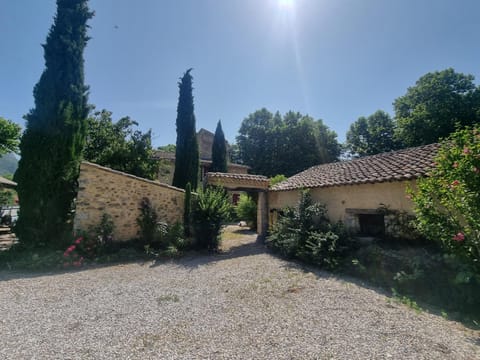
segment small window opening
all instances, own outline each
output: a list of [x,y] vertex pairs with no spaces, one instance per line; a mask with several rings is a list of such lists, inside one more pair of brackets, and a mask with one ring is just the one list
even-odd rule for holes
[[364,236],[383,237],[385,234],[385,228],[384,215],[380,214],[358,214],[360,229],[360,235]]

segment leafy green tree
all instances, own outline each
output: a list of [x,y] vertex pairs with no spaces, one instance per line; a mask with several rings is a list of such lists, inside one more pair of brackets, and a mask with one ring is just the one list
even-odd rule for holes
[[159,165],[157,160],[153,159],[153,149],[151,143],[151,131],[144,133],[138,130],[132,129],[139,124],[128,117],[123,117],[115,123],[112,120],[112,113],[106,110],[99,111],[88,118],[88,128],[86,145],[84,151],[84,159],[97,164],[144,178],[151,179],[157,179]]
[[13,152],[17,153],[19,149],[20,138],[21,134],[21,127],[17,124],[12,121],[0,117],[0,156],[8,153]]
[[274,140],[271,134],[274,127],[274,123],[273,114],[263,107],[262,109],[256,111],[243,120],[238,135],[236,139],[243,164],[250,166],[253,173],[260,174],[266,174],[271,172],[272,163],[271,158],[272,152],[274,145]]
[[420,78],[413,87],[408,88],[407,93],[394,101],[395,117],[397,124],[396,136],[398,140],[408,147],[438,142],[440,138],[444,138],[455,131],[457,126],[463,127],[477,123],[480,119],[480,100],[479,89],[475,89],[474,76],[455,72],[452,68],[444,70],[428,73]]
[[257,230],[257,205],[255,201],[251,197],[246,194],[241,194],[237,205],[235,210],[237,215],[240,220],[246,221],[249,227],[253,230]]
[[229,150],[229,160],[231,163],[238,164],[243,164],[243,160],[240,154],[240,150],[238,144],[234,143],[235,144],[230,145]]
[[218,121],[216,129],[212,146],[212,163],[211,172],[220,172],[224,173],[228,172],[227,163],[227,150],[225,138],[220,121]]
[[391,151],[400,148],[394,138],[394,123],[391,117],[386,112],[379,110],[367,118],[365,117],[361,117],[351,125],[346,137],[346,148],[355,156],[366,156]]
[[414,203],[418,229],[430,240],[440,243],[447,252],[457,256],[472,267],[480,280],[480,223],[478,218],[480,213],[480,127],[469,128],[456,132],[443,143],[436,160],[436,164],[429,176],[418,181],[416,190],[411,190],[410,195]]
[[46,245],[58,248],[66,243],[66,235],[70,235],[73,203],[77,190],[77,181],[86,132],[86,120],[88,113],[87,96],[88,88],[84,83],[83,52],[88,40],[87,31],[87,22],[94,14],[88,10],[87,0],[57,0],[57,13],[44,46],[45,69],[34,89],[35,107],[26,115],[27,125],[20,144],[21,157],[15,179],[21,208],[16,230],[22,244],[26,246],[39,246]]
[[175,153],[176,151],[176,146],[173,144],[168,144],[166,145],[157,147],[157,151],[158,150],[171,153]]
[[286,180],[287,180],[287,177],[285,175],[281,174],[275,176],[270,178],[270,187],[271,187],[277,184]]
[[194,112],[194,106],[192,90],[192,77],[190,73],[192,69],[188,69],[179,82],[179,99],[177,109],[177,117],[176,121],[177,133],[176,149],[175,166],[175,170],[172,185],[184,189],[189,182],[194,190],[197,188],[199,173],[199,153],[198,144],[196,136],[196,122]]
[[282,117],[278,112],[273,114],[264,108],[253,113],[243,120],[236,140],[243,163],[251,167],[253,173],[269,176],[274,176],[278,174],[283,174],[290,176],[312,166],[336,160],[340,153],[340,146],[336,139],[337,135],[332,131],[320,120],[315,120],[309,116],[305,116],[297,112],[288,112]]

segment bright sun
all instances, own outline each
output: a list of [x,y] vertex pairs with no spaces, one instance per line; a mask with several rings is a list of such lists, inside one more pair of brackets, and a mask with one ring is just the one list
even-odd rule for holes
[[293,8],[295,4],[295,0],[276,0],[278,1],[278,5],[282,8],[284,8],[288,9]]

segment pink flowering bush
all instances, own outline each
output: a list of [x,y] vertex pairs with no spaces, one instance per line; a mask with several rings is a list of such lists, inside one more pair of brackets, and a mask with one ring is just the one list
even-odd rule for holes
[[64,259],[63,266],[65,267],[69,267],[71,266],[76,267],[80,267],[83,265],[84,261],[84,257],[80,255],[80,246],[81,246],[84,239],[83,237],[78,237],[74,242],[73,244],[68,247],[65,251],[63,255],[63,261]]
[[415,210],[417,218],[417,226],[421,233],[429,239],[439,242],[449,253],[458,257],[471,266],[476,275],[480,277],[480,128],[468,128],[454,133],[443,144],[436,159],[436,163],[429,176],[418,181],[416,190],[411,190],[410,194],[415,205]]

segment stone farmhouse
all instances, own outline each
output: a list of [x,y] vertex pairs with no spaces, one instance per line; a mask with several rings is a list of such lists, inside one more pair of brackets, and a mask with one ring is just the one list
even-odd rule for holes
[[272,187],[268,194],[268,202],[270,222],[274,221],[279,211],[287,206],[293,206],[298,202],[301,189],[310,189],[313,199],[326,205],[331,222],[341,221],[350,229],[359,234],[370,236],[376,236],[385,233],[389,221],[377,210],[384,205],[389,209],[413,214],[413,204],[406,194],[407,187],[415,188],[416,181],[419,177],[426,176],[433,163],[439,148],[439,143],[422,146],[369,156],[353,160],[324,164],[310,168]]
[[[325,204],[331,221],[342,221],[351,230],[364,236],[378,236],[388,231],[389,218],[377,210],[383,205],[392,210],[413,214],[413,204],[407,196],[406,191],[408,187],[415,188],[417,179],[427,175],[432,166],[440,144],[432,144],[423,146],[375,155],[352,160],[314,166],[270,188],[269,179],[263,176],[246,174],[247,167],[243,167],[244,173],[215,173],[207,172],[204,181],[210,184],[222,186],[233,193],[248,192],[257,200],[257,230],[260,235],[266,235],[269,227],[285,207],[297,205],[302,189],[309,189],[315,201]],[[138,205],[143,197],[148,197],[162,218],[169,222],[182,221],[185,191],[160,182],[142,179],[93,164],[84,162],[81,167],[77,205],[74,226],[76,230],[85,230],[97,224],[103,213],[107,213],[113,217],[118,234],[114,234],[117,240],[130,240],[138,231],[136,220],[139,214]]]
[[[199,146],[200,168],[200,180],[202,180],[209,171],[212,164],[212,147],[214,139],[214,134],[202,128],[197,133],[197,141]],[[168,184],[172,184],[175,165],[175,153],[157,150],[153,156],[160,161],[160,168],[158,177],[159,181]],[[228,166],[228,173],[244,174],[248,174],[249,167],[241,164],[229,163]],[[227,149],[229,149],[228,141],[227,143]]]

